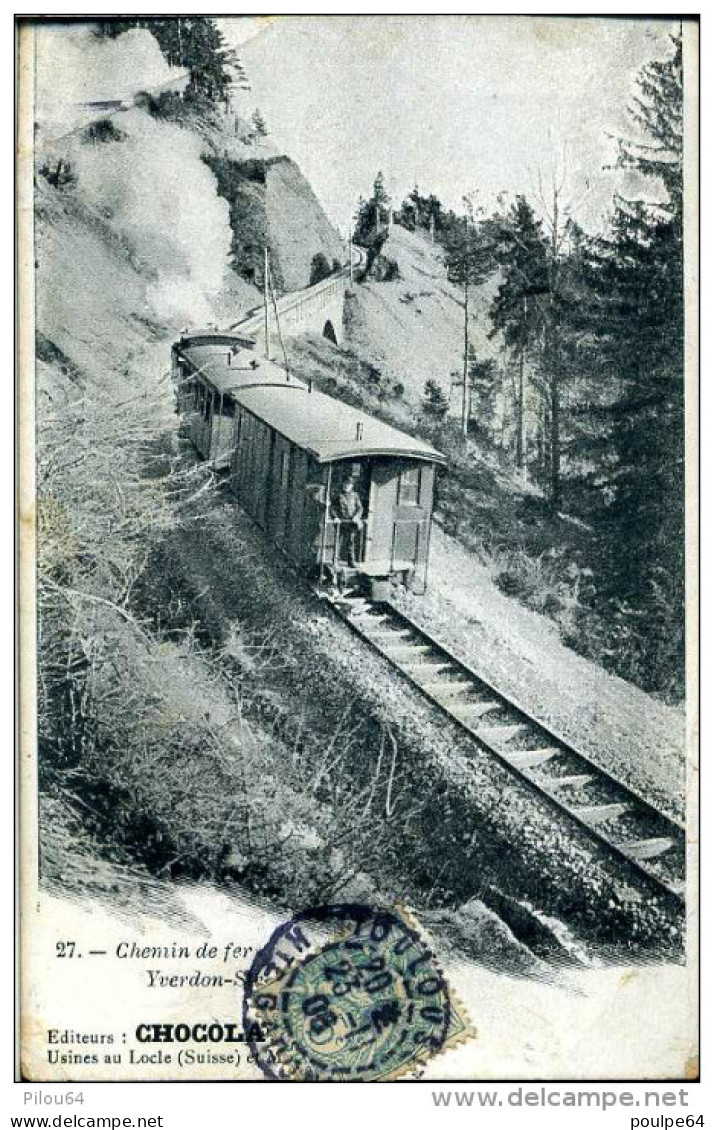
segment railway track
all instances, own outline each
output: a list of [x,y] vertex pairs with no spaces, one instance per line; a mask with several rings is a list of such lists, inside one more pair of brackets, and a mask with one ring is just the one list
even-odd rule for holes
[[571,743],[535,719],[527,710],[490,684],[389,602],[373,603],[361,597],[330,598],[330,603],[349,626],[395,667],[407,680],[479,744],[530,788],[583,830],[623,864],[631,877],[641,880],[680,909],[684,908],[686,840],[684,828],[573,747]]

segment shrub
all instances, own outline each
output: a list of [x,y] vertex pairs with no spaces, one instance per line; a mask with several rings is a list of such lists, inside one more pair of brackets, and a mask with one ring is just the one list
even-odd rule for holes
[[312,257],[309,285],[313,285],[329,277],[332,273],[332,269],[327,258],[323,252],[318,252]]
[[399,267],[397,261],[391,258],[384,257],[384,265],[382,273],[382,280],[386,282],[394,281],[401,278]]
[[425,382],[424,389],[424,393],[422,401],[422,409],[425,414],[442,421],[447,414],[449,406],[449,402],[440,385],[434,379],[430,378]]
[[491,551],[488,563],[492,578],[500,590],[510,596],[514,596],[536,611],[549,613],[552,617],[563,608],[566,597],[567,586],[560,577],[557,563],[543,555],[533,556],[521,549],[507,549],[500,551]]
[[46,161],[39,167],[38,172],[51,186],[59,188],[76,184],[77,178],[69,161],[60,158],[57,163]]
[[185,102],[181,92],[169,90],[156,95],[150,95],[147,100],[146,107],[149,114],[153,117],[161,120],[176,121],[185,121],[193,116],[193,112],[190,106]]
[[83,131],[82,140],[86,142],[101,143],[119,142],[125,140],[127,136],[125,132],[119,129],[110,118],[104,118],[92,123]]

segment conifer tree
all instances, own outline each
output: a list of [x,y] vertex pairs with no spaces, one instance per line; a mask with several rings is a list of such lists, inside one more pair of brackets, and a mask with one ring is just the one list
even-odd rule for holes
[[355,229],[353,239],[355,244],[365,248],[367,252],[367,259],[362,278],[367,277],[376,259],[380,253],[389,235],[389,227],[391,202],[385,188],[383,172],[379,171],[375,179],[371,196],[367,201],[360,197]]
[[578,449],[581,460],[592,468],[589,481],[603,499],[610,592],[619,605],[635,616],[646,614],[650,631],[650,681],[655,687],[662,675],[654,667],[663,663],[662,648],[667,650],[673,663],[683,655],[684,547],[684,337],[682,207],[683,176],[683,85],[681,37],[675,36],[669,58],[646,65],[639,75],[639,91],[630,113],[639,137],[619,142],[619,165],[637,172],[647,189],[642,198],[617,197],[610,233],[591,244],[588,258],[589,280],[595,299],[587,311],[593,344],[588,359],[597,397],[581,418]]
[[424,413],[430,416],[435,417],[439,420],[443,420],[448,411],[449,405],[448,399],[440,385],[433,378],[429,378],[425,383],[424,388],[424,393],[422,401],[422,409]]
[[389,207],[390,201],[384,182],[384,176],[381,170],[378,172],[374,182],[372,198],[375,203],[379,208],[384,209]]
[[134,28],[147,29],[157,41],[164,57],[171,66],[184,67],[189,70],[189,81],[185,94],[186,101],[203,102],[227,102],[231,84],[230,67],[237,63],[237,56],[226,44],[223,36],[214,19],[207,17],[144,17],[109,19],[100,22],[99,33],[112,38]]
[[492,327],[491,336],[498,332],[502,334],[505,347],[515,357],[517,368],[514,403],[516,451],[515,462],[519,471],[525,468],[525,413],[526,361],[542,349],[543,329],[547,316],[547,298],[549,291],[548,245],[541,221],[537,220],[532,207],[523,196],[518,196],[506,216],[494,217],[489,226],[494,236],[495,260],[501,270],[502,280],[490,309]]
[[252,119],[253,128],[255,133],[258,137],[266,137],[268,134],[268,129],[265,120],[257,107],[253,112]]
[[468,355],[468,374],[471,392],[471,417],[475,422],[476,426],[483,431],[490,432],[492,427],[494,411],[494,399],[500,379],[495,362],[490,358],[478,358],[472,345],[470,345]]

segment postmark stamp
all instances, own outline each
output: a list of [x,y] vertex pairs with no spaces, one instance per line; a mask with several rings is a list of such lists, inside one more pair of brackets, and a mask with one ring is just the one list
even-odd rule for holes
[[297,914],[277,929],[254,960],[244,986],[244,1030],[259,1027],[265,1039],[250,1049],[268,1079],[287,1081],[387,1081],[419,1068],[429,1059],[473,1034],[462,1005],[454,998],[434,954],[410,915],[403,910],[375,908],[357,904],[342,904],[309,909]]

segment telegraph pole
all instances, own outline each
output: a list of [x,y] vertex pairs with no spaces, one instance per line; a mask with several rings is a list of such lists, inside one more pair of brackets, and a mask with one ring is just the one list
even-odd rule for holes
[[469,369],[468,360],[469,338],[468,315],[469,317],[469,282],[467,273],[465,281],[464,322],[464,352],[463,375],[462,414],[462,434],[466,440],[468,434],[469,410]]
[[526,475],[527,471],[525,414],[525,359],[528,310],[528,298],[524,293],[521,304],[521,330],[519,348],[519,369],[517,399],[516,459],[516,466],[521,474]]
[[465,440],[468,435],[469,413],[469,323],[469,281],[470,269],[468,214],[465,218],[465,232],[466,236],[464,261],[465,267],[464,292],[464,345],[463,368],[462,413],[462,433]]
[[350,287],[353,288],[354,280],[353,245],[353,240],[359,216],[359,206],[352,207],[349,224],[349,261],[350,283]]

